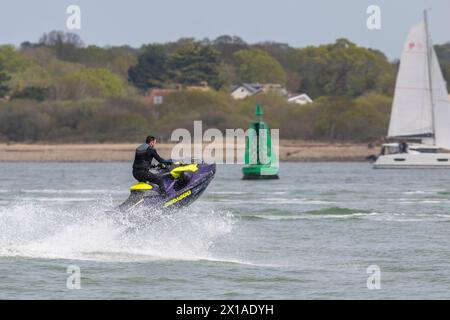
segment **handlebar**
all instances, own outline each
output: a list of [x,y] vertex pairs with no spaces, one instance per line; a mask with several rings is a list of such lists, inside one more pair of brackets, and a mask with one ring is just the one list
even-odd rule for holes
[[153,164],[152,163],[151,168],[166,169],[174,164],[175,163],[171,161],[167,163],[163,163]]
[[[164,163],[152,164],[151,168],[163,169],[167,169],[173,166],[184,166],[189,164],[182,161],[181,160],[179,161],[170,160],[170,162],[168,163]],[[192,161],[191,164],[193,163]]]

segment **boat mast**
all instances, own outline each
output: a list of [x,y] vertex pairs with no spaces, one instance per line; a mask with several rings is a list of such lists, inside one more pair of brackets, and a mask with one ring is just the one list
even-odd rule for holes
[[435,129],[435,114],[434,110],[433,89],[432,73],[431,69],[432,63],[431,64],[432,54],[432,44],[430,38],[428,24],[428,17],[427,10],[424,10],[424,17],[426,36],[427,58],[428,75],[429,85],[429,89],[431,108],[432,124],[433,138],[434,144],[436,144]]

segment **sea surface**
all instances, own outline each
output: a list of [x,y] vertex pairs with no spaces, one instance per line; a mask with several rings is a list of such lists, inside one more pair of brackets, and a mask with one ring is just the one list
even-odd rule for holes
[[[189,208],[141,224],[137,227],[119,221],[105,212],[127,198],[129,186],[134,183],[130,170],[130,163],[0,163],[0,299],[423,299],[450,299],[450,170],[374,170],[366,163],[281,163],[280,181],[242,181],[240,165],[218,165],[217,175],[203,196]],[[70,289],[76,282],[80,279],[80,289]],[[70,272],[78,268],[81,272],[74,277]]]

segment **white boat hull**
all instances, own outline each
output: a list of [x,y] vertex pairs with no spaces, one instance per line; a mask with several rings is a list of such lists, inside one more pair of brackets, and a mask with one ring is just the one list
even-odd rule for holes
[[450,169],[450,153],[417,153],[413,154],[407,153],[402,153],[400,154],[380,155],[375,163],[373,167],[376,169],[398,169],[421,168],[445,168]]

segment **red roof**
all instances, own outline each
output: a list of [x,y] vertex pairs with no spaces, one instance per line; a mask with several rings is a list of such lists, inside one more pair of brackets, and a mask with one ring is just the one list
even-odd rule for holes
[[173,92],[178,91],[174,89],[150,89],[144,99],[151,104],[155,103],[154,102],[154,98],[158,96],[164,97]]

